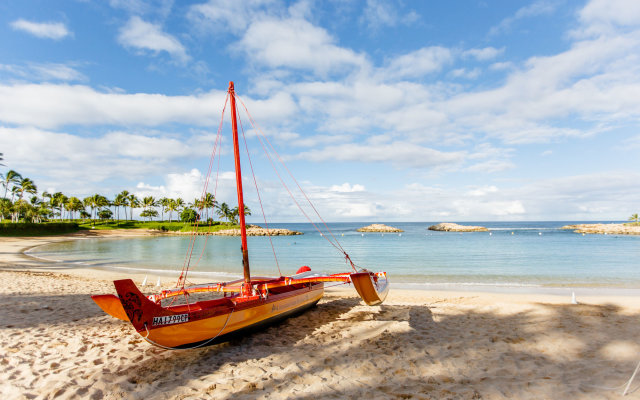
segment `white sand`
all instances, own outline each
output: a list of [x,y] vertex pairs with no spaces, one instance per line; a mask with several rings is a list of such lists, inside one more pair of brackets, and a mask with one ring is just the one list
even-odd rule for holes
[[[570,305],[570,298],[549,295],[393,290],[383,306],[365,307],[352,289],[330,290],[318,307],[266,330],[232,342],[197,350],[167,351],[148,345],[128,324],[105,315],[90,299],[90,294],[115,292],[110,279],[125,277],[112,272],[74,269],[59,263],[48,263],[27,258],[20,251],[31,246],[65,238],[0,238],[0,316],[0,398],[54,398],[167,399],[342,398],[496,399],[618,399],[624,388],[612,392],[598,387],[624,385],[640,359],[640,299],[628,296],[580,297],[581,305]],[[640,398],[639,389],[626,398]],[[640,387],[640,377],[631,387]]]

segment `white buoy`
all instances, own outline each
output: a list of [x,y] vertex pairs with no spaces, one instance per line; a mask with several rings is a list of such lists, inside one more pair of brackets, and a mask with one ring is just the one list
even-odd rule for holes
[[577,303],[575,292],[572,292],[572,297],[571,304],[578,304],[578,301]]
[[147,284],[147,277],[146,274],[141,284],[141,286],[146,286]]
[[362,232],[361,236],[364,237],[364,234]]
[[542,232],[539,232],[540,237],[542,234]]
[[401,237],[402,235],[402,233],[398,233],[400,234],[397,236]]
[[156,287],[161,287],[161,282],[159,277],[156,284]]
[[492,232],[489,232],[489,235],[492,236]]

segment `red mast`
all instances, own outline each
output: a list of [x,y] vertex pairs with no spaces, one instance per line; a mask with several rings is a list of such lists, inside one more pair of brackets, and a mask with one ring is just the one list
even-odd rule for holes
[[236,178],[238,202],[239,219],[242,242],[242,252],[243,262],[244,280],[246,283],[250,283],[250,274],[247,242],[244,205],[242,183],[242,177],[240,159],[239,144],[237,126],[236,107],[235,100],[234,83],[230,80],[228,92],[230,96],[231,116],[232,128]]

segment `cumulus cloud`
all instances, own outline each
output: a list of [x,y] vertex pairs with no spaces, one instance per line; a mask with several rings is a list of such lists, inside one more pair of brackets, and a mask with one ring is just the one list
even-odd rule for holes
[[278,2],[274,0],[248,0],[244,1],[226,0],[210,0],[207,2],[191,6],[187,15],[189,19],[199,30],[207,32],[227,31],[236,34],[241,34],[255,18],[271,11],[275,11],[280,8]]
[[36,22],[19,19],[12,22],[11,25],[13,29],[25,32],[37,37],[50,39],[59,40],[71,35],[71,33],[67,28],[64,23],[58,22]]
[[385,77],[398,78],[412,78],[421,77],[427,74],[438,72],[446,65],[451,63],[453,60],[452,50],[438,46],[425,47],[410,53],[395,57],[384,69],[382,73]]
[[120,131],[113,131],[97,137],[83,137],[64,132],[57,132],[25,127],[14,128],[0,127],[0,148],[11,149],[12,167],[37,181],[38,176],[45,174],[48,185],[86,195],[87,188],[99,188],[104,182],[117,177],[128,179],[139,179],[145,176],[152,175],[167,168],[183,158],[202,157],[208,155],[212,141],[209,136],[194,136],[188,140],[179,140],[168,135],[154,132],[150,135]]
[[297,18],[279,19],[267,18],[256,21],[249,26],[239,44],[248,58],[258,64],[270,68],[277,68],[284,67],[296,70],[306,70],[324,76],[339,69],[342,75],[347,70],[361,67],[366,64],[366,57],[351,50],[336,45],[335,40],[326,30],[314,25],[303,19]]
[[161,26],[147,22],[137,16],[133,16],[129,20],[120,30],[118,37],[119,43],[126,47],[136,49],[142,51],[149,51],[156,55],[162,52],[166,52],[175,59],[181,62],[185,62],[190,59],[185,48],[174,36],[162,31]]
[[[225,101],[226,91],[213,90],[203,94],[180,96],[169,96],[161,94],[102,92],[87,86],[43,83],[35,84],[0,85],[0,121],[9,124],[33,126],[50,129],[70,125],[91,125],[158,126],[173,122],[204,126],[217,126],[220,116],[211,110],[221,110]],[[296,109],[289,95],[280,93],[270,98],[255,100],[249,97],[244,98],[254,117],[262,123],[286,120]]]
[[505,49],[504,47],[499,49],[492,47],[487,47],[481,48],[470,49],[463,52],[463,56],[468,57],[472,57],[480,61],[485,61],[493,59],[500,55],[504,53]]

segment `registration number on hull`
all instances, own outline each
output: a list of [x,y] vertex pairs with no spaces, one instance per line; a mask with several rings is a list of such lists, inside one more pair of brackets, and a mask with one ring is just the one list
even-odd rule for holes
[[162,316],[153,318],[152,326],[156,326],[173,324],[187,322],[189,321],[189,314],[180,314],[178,315]]

